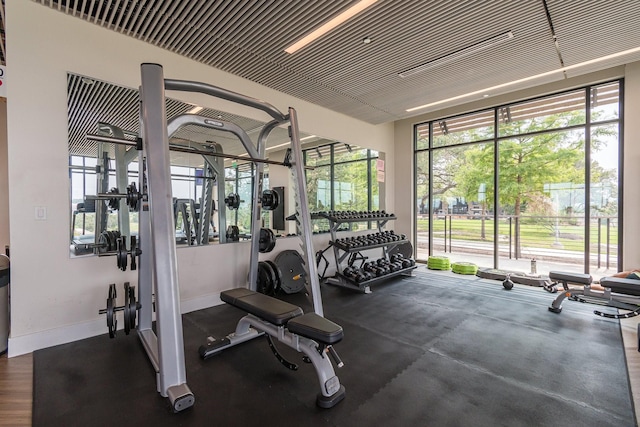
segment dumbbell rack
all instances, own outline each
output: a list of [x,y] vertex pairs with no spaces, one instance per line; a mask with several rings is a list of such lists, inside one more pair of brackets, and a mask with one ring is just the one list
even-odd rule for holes
[[357,282],[342,274],[342,265],[346,258],[352,254],[372,249],[382,248],[383,258],[388,259],[388,250],[398,245],[408,242],[407,238],[398,240],[387,242],[355,247],[347,247],[341,244],[337,236],[337,232],[341,225],[347,223],[366,222],[370,221],[376,223],[378,231],[381,233],[388,221],[398,219],[394,214],[385,214],[377,215],[368,213],[363,217],[340,217],[321,212],[312,214],[312,219],[316,219],[323,218],[328,220],[330,225],[329,229],[331,236],[330,244],[333,248],[336,264],[336,272],[335,276],[326,278],[325,283],[350,289],[365,293],[371,293],[370,286],[397,276],[406,274],[417,267],[415,265],[405,268],[363,281]]

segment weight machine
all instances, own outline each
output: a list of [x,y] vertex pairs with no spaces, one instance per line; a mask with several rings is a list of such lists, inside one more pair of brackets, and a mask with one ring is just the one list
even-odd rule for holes
[[[145,63],[141,65],[140,108],[141,138],[136,142],[115,137],[89,135],[89,139],[137,147],[139,151],[140,200],[139,219],[139,243],[141,250],[134,254],[140,257],[138,272],[139,302],[135,303],[135,297],[130,289],[124,290],[130,301],[121,310],[138,311],[138,335],[156,372],[158,392],[169,400],[175,413],[193,406],[196,399],[186,383],[186,375],[177,263],[173,197],[171,193],[170,150],[206,155],[205,159],[211,173],[224,177],[222,158],[232,158],[256,162],[256,178],[253,190],[252,235],[248,292],[256,291],[260,245],[260,205],[262,201],[263,163],[277,164],[290,167],[296,188],[296,218],[301,239],[307,291],[312,297],[315,314],[320,320],[308,316],[304,319],[326,325],[329,329],[320,334],[308,331],[308,325],[302,320],[291,321],[290,331],[304,337],[315,338],[335,354],[330,345],[342,339],[342,328],[324,319],[318,278],[311,239],[312,235],[296,112],[292,107],[286,116],[267,103],[213,86],[198,82],[164,79],[162,65]],[[165,90],[197,92],[256,108],[269,114],[273,119],[264,126],[255,146],[244,130],[233,123],[190,114],[182,115],[166,122]],[[248,152],[249,158],[224,154],[220,151],[169,145],[169,137],[188,124],[234,133]],[[286,162],[275,162],[264,158],[267,137],[275,127],[290,123],[291,148]],[[322,352],[314,358],[317,371],[333,387],[340,387],[327,356]],[[218,183],[218,201],[224,200],[224,185]],[[151,329],[155,294],[156,332]],[[315,351],[313,341],[306,340],[307,352]],[[202,229],[196,235],[207,236],[209,232]],[[114,308],[112,299],[111,315],[121,308]],[[129,322],[136,317],[130,313]],[[200,223],[207,222],[202,215]],[[207,200],[211,199],[211,189]]]

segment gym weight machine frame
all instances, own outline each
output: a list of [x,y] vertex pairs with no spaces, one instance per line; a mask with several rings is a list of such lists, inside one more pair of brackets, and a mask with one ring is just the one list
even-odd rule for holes
[[[292,147],[292,161],[290,165],[297,185],[296,204],[304,260],[309,280],[308,291],[312,297],[315,314],[323,316],[320,287],[315,264],[305,178],[296,112],[290,107],[288,115],[284,115],[268,103],[202,83],[188,81],[164,79],[162,65],[143,62],[141,66],[140,109],[142,149],[139,153],[140,175],[140,191],[148,196],[142,203],[139,213],[139,229],[140,245],[144,250],[140,260],[138,289],[140,305],[137,328],[139,337],[156,372],[157,390],[162,396],[168,398],[174,411],[179,412],[192,406],[196,400],[186,381],[183,331],[180,304],[173,206],[171,188],[169,135],[173,134],[182,126],[193,124],[234,133],[238,136],[250,157],[241,159],[256,162],[256,182],[253,195],[252,235],[257,236],[260,228],[260,208],[257,202],[262,194],[263,163],[278,163],[264,159],[267,135],[276,127],[289,122]],[[261,129],[256,149],[244,130],[235,124],[194,115],[180,116],[167,123],[164,89],[202,93],[262,110],[274,118]],[[256,290],[260,239],[254,238],[251,243],[249,289]],[[156,313],[156,333],[152,330],[154,288]],[[103,137],[95,139],[131,145],[129,141],[118,141],[114,138]]]

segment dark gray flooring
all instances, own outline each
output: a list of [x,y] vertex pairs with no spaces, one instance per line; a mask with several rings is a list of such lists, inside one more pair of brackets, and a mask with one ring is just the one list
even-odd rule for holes
[[[292,373],[279,364],[262,338],[243,344],[207,361],[200,360],[196,350],[209,334],[220,338],[233,330],[243,312],[226,304],[183,316],[188,383],[197,399],[194,408],[179,414],[170,413],[167,402],[155,392],[155,376],[135,334],[119,334],[115,340],[102,336],[35,352],[33,426],[205,426],[262,426],[281,425],[322,426],[636,426],[618,321],[593,316],[594,306],[568,301],[559,315],[546,311],[555,296],[541,290],[520,285],[507,292],[499,282],[417,268],[414,278],[399,279],[373,287],[373,294],[358,294],[339,288],[323,286],[325,316],[344,326],[345,339],[335,346],[347,366],[336,371],[348,393],[344,401],[328,411],[314,406],[319,385],[312,366],[301,363],[299,354],[280,344],[279,349],[292,361],[300,362],[300,370]],[[308,309],[308,301],[302,294],[284,297]]]

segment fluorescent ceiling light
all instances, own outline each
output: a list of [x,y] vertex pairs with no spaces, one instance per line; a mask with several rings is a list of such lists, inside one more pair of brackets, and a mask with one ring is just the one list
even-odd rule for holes
[[449,54],[399,73],[398,76],[403,78],[420,73],[433,68],[459,60],[469,55],[474,54],[512,39],[514,37],[512,31],[507,32],[480,42]]
[[[282,143],[281,144],[269,147],[267,147],[265,151],[269,151],[274,149],[283,147],[288,146],[291,144],[289,140],[288,142]],[[311,135],[300,139],[300,141],[309,140],[307,139],[316,138],[318,137],[315,135]]]
[[187,114],[196,114],[205,109],[201,106],[195,106],[195,107],[187,112]]
[[274,149],[279,148],[290,145],[290,142],[286,142],[284,143],[270,147],[267,147],[265,151],[269,151]]
[[361,0],[352,6],[314,30],[290,46],[285,49],[285,52],[292,54],[298,50],[306,46],[343,23],[357,14],[374,4],[378,0]]
[[453,97],[415,107],[404,110],[407,112],[412,112],[457,100],[493,91],[540,78],[549,76],[557,73],[561,73],[582,67],[610,60],[616,58],[640,52],[640,47],[627,50],[587,61],[569,66],[564,67],[509,82],[482,89]]

